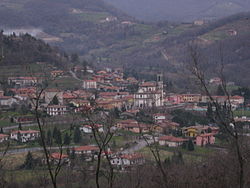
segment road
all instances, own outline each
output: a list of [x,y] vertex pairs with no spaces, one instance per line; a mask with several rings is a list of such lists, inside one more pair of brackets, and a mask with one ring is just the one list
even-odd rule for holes
[[[12,149],[7,151],[7,154],[16,154],[21,153],[32,152],[39,151],[43,151],[43,148],[41,147],[34,147],[32,148],[26,148],[16,149]],[[64,149],[69,148],[78,147],[76,146],[63,146],[62,148]],[[59,147],[50,147],[52,148],[47,148],[50,150],[59,150]],[[4,152],[0,152],[0,155],[3,155]]]
[[[123,154],[128,153],[133,153],[147,146],[147,142],[143,139],[138,141],[137,140],[137,144],[129,148],[122,151],[121,153],[125,153]],[[149,145],[150,144],[154,142],[153,140],[148,140]]]
[[[46,124],[49,125],[65,124],[67,124],[71,123],[71,121],[63,120],[46,120]],[[16,125],[3,127],[3,129],[4,131],[8,131],[13,129],[17,129],[19,126],[17,123]],[[21,124],[22,127],[28,127],[37,126],[37,123],[30,123],[26,124]],[[84,121],[84,119],[80,119],[76,121],[74,122],[76,123],[80,123]]]
[[83,81],[82,80],[78,78],[74,72],[70,70],[71,71],[69,71],[73,78],[74,78],[79,81]]

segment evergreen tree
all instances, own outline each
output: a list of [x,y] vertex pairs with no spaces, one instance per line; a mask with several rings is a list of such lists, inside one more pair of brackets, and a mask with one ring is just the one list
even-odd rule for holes
[[213,122],[213,112],[212,105],[213,104],[209,103],[208,104],[206,115],[208,119],[212,122]]
[[4,132],[2,126],[0,129],[0,133],[3,134]]
[[51,132],[50,128],[47,132],[47,134],[46,141],[47,145],[51,146],[53,143],[52,135]]
[[22,139],[21,134],[19,131],[17,134],[17,141],[20,143],[22,143]]
[[190,139],[188,142],[188,151],[194,151],[194,145],[192,140]]
[[59,101],[57,96],[55,95],[50,103],[50,104],[55,105],[59,105]]
[[225,94],[224,90],[222,86],[223,85],[219,85],[217,89],[216,95],[217,94],[219,96],[224,96]]
[[79,129],[79,127],[76,127],[74,131],[74,143],[79,143],[81,140],[81,133]]
[[164,161],[165,165],[168,166],[171,164],[171,160],[170,157],[167,157]]
[[31,152],[28,152],[27,156],[26,154],[26,158],[24,164],[21,166],[25,169],[33,169],[35,165],[35,160],[34,160],[32,155]]
[[62,138],[60,130],[58,130],[56,134],[55,141],[56,144],[62,144]]
[[65,145],[69,145],[71,140],[71,139],[68,133],[66,133],[64,137],[64,143]]
[[20,130],[22,130],[22,126],[20,122],[18,128]]
[[54,139],[56,138],[58,130],[57,127],[54,127],[52,135]]
[[72,148],[71,152],[69,156],[70,156],[70,159],[75,159],[76,155],[75,157],[75,150],[76,149]]

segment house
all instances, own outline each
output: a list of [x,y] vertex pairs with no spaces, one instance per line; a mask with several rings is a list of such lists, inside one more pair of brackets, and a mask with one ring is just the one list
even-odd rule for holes
[[0,90],[0,97],[3,97],[4,95],[4,91],[2,90]]
[[74,99],[70,101],[69,104],[71,104],[75,107],[88,106],[90,106],[90,102],[87,100],[78,99]]
[[84,80],[83,83],[83,88],[86,89],[97,89],[97,82],[94,80]]
[[119,121],[116,125],[117,128],[122,129],[128,131],[135,132],[133,133],[149,132],[152,126],[148,124],[140,123],[135,120],[127,119],[129,120],[123,120]]
[[87,161],[93,161],[96,157],[99,151],[99,148],[97,146],[89,145],[84,145],[86,146],[81,146],[74,148],[72,148],[71,153],[73,152],[77,155],[83,157],[85,157],[83,158]]
[[0,97],[0,106],[6,106],[10,107],[14,104],[18,103],[18,100],[16,98],[9,96],[4,96]]
[[116,108],[121,109],[123,105],[123,101],[120,99],[113,99],[107,100],[101,99],[96,101],[98,107],[110,110],[111,109]]
[[177,130],[180,125],[178,123],[170,121],[171,120],[165,120],[164,122],[160,122],[153,126],[152,130],[155,132],[161,133],[168,132],[172,130]]
[[216,134],[219,132],[219,128],[218,127],[214,127],[205,125],[196,125],[198,126],[183,127],[182,130],[183,135],[185,135],[187,137],[195,137],[201,134],[210,133],[210,132]]
[[85,133],[92,133],[93,129],[99,132],[104,132],[103,125],[97,124],[93,125],[84,125],[79,128],[81,132],[82,131]]
[[36,77],[9,77],[8,80],[8,84],[16,87],[34,86],[38,83],[38,78]]
[[40,136],[40,132],[35,130],[18,130],[16,131],[12,131],[10,135],[10,139],[12,139],[23,142],[24,144],[24,142],[33,141],[39,138]]
[[223,84],[222,83],[222,82],[221,78],[217,77],[213,77],[215,78],[211,78],[209,81],[210,84],[219,85]]
[[128,167],[130,166],[141,165],[145,163],[145,160],[143,156],[141,155],[143,154],[137,153],[133,153],[131,154],[126,154],[118,155],[112,158],[111,160],[111,164],[117,166],[123,166]]
[[9,139],[9,135],[4,134],[0,134],[0,143],[1,143],[8,140]]
[[216,134],[212,133],[207,133],[205,134],[201,134],[196,137],[196,145],[200,146],[204,146],[208,144],[213,144],[215,143],[215,139],[214,135]]
[[168,95],[165,99],[165,103],[168,104],[180,104],[182,102],[181,99],[181,95],[177,94],[168,94]]
[[86,146],[81,146],[71,149],[74,150],[75,154],[79,154],[90,155],[95,155],[99,150],[100,149],[96,146],[90,145],[84,145]]
[[162,123],[163,122],[166,120],[166,115],[161,113],[156,113],[158,114],[153,114],[153,116],[154,122],[158,123]]
[[70,162],[69,157],[68,155],[60,153],[56,152],[58,153],[54,153],[50,154],[50,161],[55,164],[60,164],[58,163],[63,164],[68,164]]
[[188,139],[180,138],[181,137],[167,136],[161,136],[163,137],[159,137],[159,145],[164,145],[170,147],[177,147],[182,145],[183,143],[188,141]]
[[180,101],[183,103],[199,103],[201,100],[201,95],[199,94],[181,94],[180,97]]
[[194,25],[200,26],[204,24],[205,23],[204,20],[195,20],[194,23]]
[[59,115],[63,115],[67,113],[68,112],[67,110],[67,106],[61,105],[49,105],[46,107],[46,111],[48,115],[52,116]]
[[33,116],[15,116],[14,118],[13,116],[13,121],[16,123],[30,123],[36,121],[36,118]]
[[164,96],[163,89],[163,85],[162,74],[158,74],[157,77],[157,82],[145,82],[140,84],[139,87],[138,92],[134,94],[134,107],[137,108],[146,108],[155,106],[156,107],[163,106],[163,94]]
[[51,77],[55,78],[56,77],[62,76],[64,73],[64,71],[60,70],[53,70],[55,71],[51,71]]

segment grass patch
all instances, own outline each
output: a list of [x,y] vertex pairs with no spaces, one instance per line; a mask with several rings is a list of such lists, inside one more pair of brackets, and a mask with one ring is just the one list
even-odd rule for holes
[[[149,148],[147,147],[145,147],[140,150],[139,151],[145,158],[146,159],[152,161],[154,161],[155,160],[153,155]],[[161,159],[164,160],[167,158],[172,156],[173,154],[173,152],[168,151],[164,150],[160,150],[160,153],[159,151]]]
[[237,110],[233,112],[234,116],[241,116],[239,117],[244,116],[250,117],[250,111],[248,110],[249,111],[245,110]]
[[51,88],[56,88],[64,90],[71,90],[77,88],[81,88],[82,84],[82,82],[71,77],[63,77],[56,79],[56,80],[48,86]]
[[81,21],[97,22],[101,22],[100,21],[105,19],[106,17],[111,16],[106,12],[97,12],[85,11],[84,13],[78,14],[77,15]]

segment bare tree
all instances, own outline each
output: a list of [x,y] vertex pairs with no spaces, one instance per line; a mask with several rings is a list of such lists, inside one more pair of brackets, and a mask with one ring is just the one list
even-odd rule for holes
[[224,58],[221,47],[220,45],[219,52],[219,56],[220,58],[218,63],[220,68],[218,75],[222,81],[222,87],[227,98],[223,107],[212,95],[207,84],[205,71],[202,68],[204,62],[202,57],[202,53],[200,52],[198,47],[194,45],[189,45],[189,53],[191,58],[190,61],[189,68],[194,76],[196,77],[199,82],[205,93],[208,97],[215,110],[214,113],[213,119],[220,127],[226,134],[229,141],[232,142],[232,145],[236,152],[238,167],[239,165],[238,176],[238,183],[240,188],[244,188],[245,184],[244,175],[245,177],[244,165],[247,160],[243,157],[244,153],[242,146],[242,137],[240,133],[240,129],[235,121],[231,101],[231,97],[227,89],[226,84],[225,78],[223,73],[224,67]]
[[[114,124],[114,120],[113,117],[107,114],[107,112],[102,111],[92,112],[88,110],[89,111],[85,111],[84,116],[91,127],[93,136],[96,143],[99,149],[97,156],[97,163],[95,175],[96,187],[100,188],[100,174],[104,175],[108,182],[108,187],[111,188],[113,187],[114,179],[114,169],[111,163],[111,158],[109,152],[108,152],[110,148],[110,144],[109,144],[114,135],[114,130],[113,132],[112,128]],[[102,161],[101,159],[103,153],[108,164],[109,169],[107,174],[101,170],[101,165]],[[99,131],[99,129],[97,125],[99,122],[103,127],[103,132]]]

